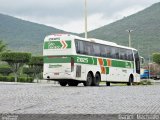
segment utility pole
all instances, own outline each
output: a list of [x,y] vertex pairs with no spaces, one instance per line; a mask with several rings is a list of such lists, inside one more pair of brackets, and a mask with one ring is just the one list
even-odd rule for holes
[[129,38],[129,47],[131,47],[131,32],[134,30],[125,30],[128,32]]
[[148,63],[149,67],[148,65],[149,72],[148,81],[150,78],[150,61],[151,63],[150,55],[150,42],[148,40]]
[[85,38],[87,38],[87,0],[85,0],[85,11],[84,9],[85,15]]

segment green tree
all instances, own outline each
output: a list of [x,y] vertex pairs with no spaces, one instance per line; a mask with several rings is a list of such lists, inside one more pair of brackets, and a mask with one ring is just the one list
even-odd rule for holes
[[160,65],[160,53],[154,53],[153,56],[153,62],[154,62]]
[[30,76],[28,77],[33,77],[34,71],[33,69],[28,67],[24,67],[23,69],[23,73],[27,75],[27,77]]
[[1,54],[1,60],[7,62],[11,68],[12,72],[13,71],[15,78],[15,82],[17,82],[18,72],[19,70],[24,64],[29,62],[31,58],[31,53],[27,53],[13,52],[5,53],[7,52]]
[[29,67],[33,70],[34,78],[37,79],[37,83],[38,81],[38,74],[40,74],[43,70],[43,56],[33,56],[31,59],[30,64],[29,62]]
[[10,67],[5,65],[6,66],[0,66],[0,73],[5,76],[8,76],[11,72],[12,74],[12,71]]

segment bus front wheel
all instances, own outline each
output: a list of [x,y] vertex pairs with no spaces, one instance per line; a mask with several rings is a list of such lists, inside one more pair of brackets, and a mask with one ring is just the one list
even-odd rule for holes
[[133,82],[133,80],[131,76],[129,78],[129,82],[127,84],[128,86],[132,86]]
[[87,78],[87,80],[83,83],[85,87],[86,86],[91,86],[93,79],[92,75],[90,74],[92,73],[88,73]]
[[59,84],[62,86],[66,86],[67,84],[67,82],[65,81],[59,81]]

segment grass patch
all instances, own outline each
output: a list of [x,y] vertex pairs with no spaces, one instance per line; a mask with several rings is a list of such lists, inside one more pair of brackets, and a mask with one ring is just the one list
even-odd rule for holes
[[152,82],[149,80],[143,80],[139,82],[138,85],[152,85]]

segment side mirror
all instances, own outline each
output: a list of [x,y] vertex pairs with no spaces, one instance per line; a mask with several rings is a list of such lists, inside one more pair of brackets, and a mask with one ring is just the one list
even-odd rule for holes
[[141,55],[140,57],[140,63],[143,65],[145,61],[145,60]]

